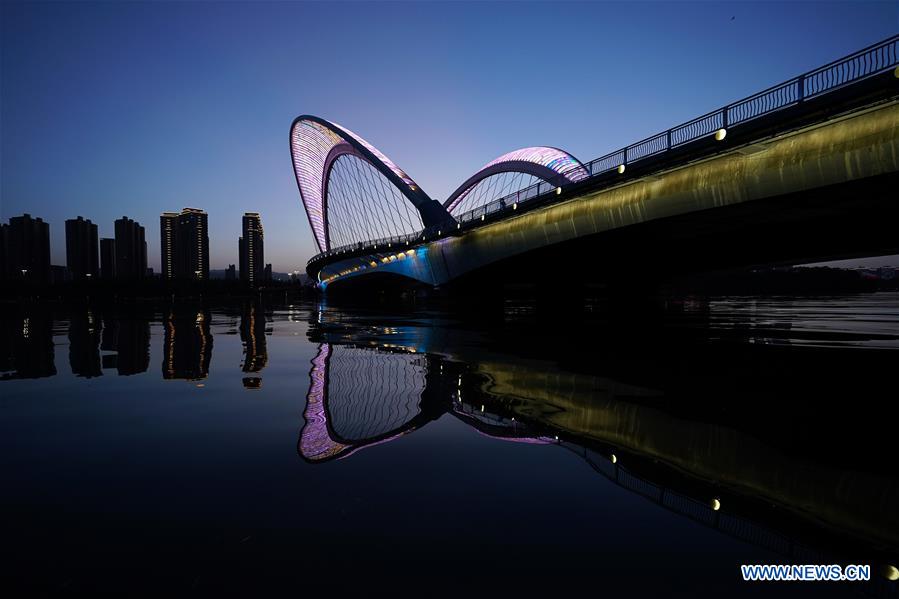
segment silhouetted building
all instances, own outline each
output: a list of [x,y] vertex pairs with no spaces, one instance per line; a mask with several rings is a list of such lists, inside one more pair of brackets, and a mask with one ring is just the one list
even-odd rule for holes
[[179,214],[175,212],[164,212],[160,217],[160,237],[161,259],[161,275],[164,280],[173,280],[176,276],[176,250]]
[[101,349],[105,351],[113,351],[117,353],[103,355],[102,362],[103,369],[116,369],[119,375],[131,375],[146,372],[149,366],[150,358],[149,346],[150,340],[150,327],[149,318],[145,316],[128,314],[104,319],[104,323],[101,344]]
[[266,264],[264,270],[263,276],[263,280],[266,282],[271,282],[272,280],[272,265],[270,264]]
[[232,281],[236,280],[236,270],[234,264],[230,264],[225,271],[224,277],[226,281]]
[[96,278],[99,274],[99,258],[97,225],[79,216],[75,219],[69,219],[65,221],[66,240],[66,258],[68,271],[72,280],[82,280],[88,278]]
[[175,315],[172,311],[164,321],[165,329],[163,346],[164,350],[164,358],[162,366],[163,379],[176,379],[197,380],[207,378],[212,353],[213,339],[210,327],[210,318],[208,312],[200,311],[195,313],[183,315]]
[[178,252],[182,261],[182,272],[181,277],[194,279],[209,280],[209,244],[207,215],[205,211],[193,208],[184,208],[179,216],[179,245]]
[[33,218],[27,213],[22,216],[10,218],[7,239],[7,254],[9,278],[13,280],[24,280],[42,283],[50,282],[50,248],[49,225],[40,218]]
[[72,316],[69,325],[69,361],[72,372],[75,376],[90,378],[102,375],[100,351],[101,329],[101,322],[90,309],[86,311]]
[[208,217],[205,211],[194,208],[184,208],[180,213],[165,212],[160,217],[161,255],[162,277],[168,280],[176,279],[189,280],[209,280],[209,252]]
[[259,214],[246,212],[242,220],[242,236],[239,240],[239,255],[240,279],[252,285],[256,285],[263,281],[264,273],[264,235]]
[[125,217],[115,221],[116,277],[120,279],[136,280],[145,278],[147,265],[145,233],[144,227],[137,222]]
[[104,279],[113,279],[116,275],[116,252],[115,239],[111,238],[102,238],[100,241],[100,251],[101,277]]

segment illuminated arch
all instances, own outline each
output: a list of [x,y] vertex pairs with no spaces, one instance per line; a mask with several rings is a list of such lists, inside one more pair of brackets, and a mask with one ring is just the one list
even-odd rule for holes
[[522,173],[536,177],[558,186],[583,180],[587,178],[589,174],[583,164],[573,156],[562,150],[556,148],[539,146],[519,149],[500,156],[487,164],[463,183],[444,203],[446,210],[451,213],[480,182],[494,175],[510,172]]
[[327,206],[328,177],[331,168],[340,156],[353,155],[367,162],[384,176],[417,209],[425,226],[439,225],[451,219],[446,210],[437,202],[431,199],[406,173],[372,145],[348,129],[315,116],[303,115],[293,121],[290,131],[290,147],[295,176],[303,204],[319,250],[324,251],[330,249]]

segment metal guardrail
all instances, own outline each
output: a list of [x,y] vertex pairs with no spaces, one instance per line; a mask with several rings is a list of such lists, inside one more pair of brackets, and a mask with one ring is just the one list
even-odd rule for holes
[[[899,65],[899,34],[760,92],[618,150],[584,164],[590,179],[617,170],[623,172],[626,166],[713,135],[720,130],[749,122],[884,72]],[[517,210],[520,205],[548,198],[562,190],[549,182],[542,181],[457,216],[457,230],[495,213]],[[321,253],[308,260],[307,265],[337,255],[369,250],[373,251],[400,248],[456,232],[435,227],[430,227],[414,233],[345,245]]]

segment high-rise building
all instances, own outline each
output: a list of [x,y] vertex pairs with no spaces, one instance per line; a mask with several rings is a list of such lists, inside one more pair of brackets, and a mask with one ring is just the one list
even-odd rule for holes
[[265,265],[264,269],[263,280],[266,282],[271,282],[272,280],[272,266],[270,263]]
[[161,258],[161,277],[166,280],[173,280],[176,276],[176,265],[177,261],[176,250],[178,231],[179,215],[175,212],[164,212],[160,217],[160,236]]
[[263,281],[264,273],[264,235],[259,213],[246,212],[242,220],[242,236],[239,241],[239,247],[240,279],[252,285],[257,285]]
[[22,216],[10,218],[7,233],[7,253],[8,275],[11,279],[25,280],[42,283],[50,282],[50,248],[49,225],[40,218],[33,218],[27,213]]
[[100,251],[101,277],[104,279],[112,279],[116,277],[116,250],[115,239],[111,238],[102,238],[100,241]]
[[161,263],[163,278],[169,280],[176,279],[209,280],[209,252],[208,219],[206,211],[194,208],[184,208],[180,213],[165,212],[160,217]]
[[179,278],[209,280],[209,244],[207,214],[204,210],[193,208],[184,208],[179,216],[179,235],[176,250],[181,262],[181,270]]
[[139,223],[124,216],[115,222],[116,277],[120,279],[136,280],[145,278],[147,265],[145,230]]
[[225,269],[224,277],[226,281],[232,281],[236,280],[236,269],[234,264],[230,264],[226,270]]
[[66,252],[67,266],[71,280],[81,280],[89,278],[96,278],[99,274],[99,258],[97,225],[79,216],[75,219],[69,219],[65,221],[66,239]]

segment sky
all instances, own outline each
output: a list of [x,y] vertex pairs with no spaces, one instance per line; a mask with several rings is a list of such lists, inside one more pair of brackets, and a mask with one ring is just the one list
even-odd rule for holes
[[147,227],[149,266],[159,270],[159,213],[192,206],[209,212],[211,269],[236,263],[242,213],[261,212],[267,261],[279,272],[301,269],[316,251],[292,172],[288,141],[289,124],[299,114],[312,114],[341,123],[367,139],[413,177],[432,198],[444,200],[460,183],[491,159],[521,146],[548,145],[563,148],[585,162],[867,46],[899,31],[899,2],[573,2],[125,2],[1,3],[0,33],[0,219],[28,212],[50,222],[52,262],[65,265],[64,220],[80,215],[98,224],[101,237],[113,236],[113,220],[127,214]]

